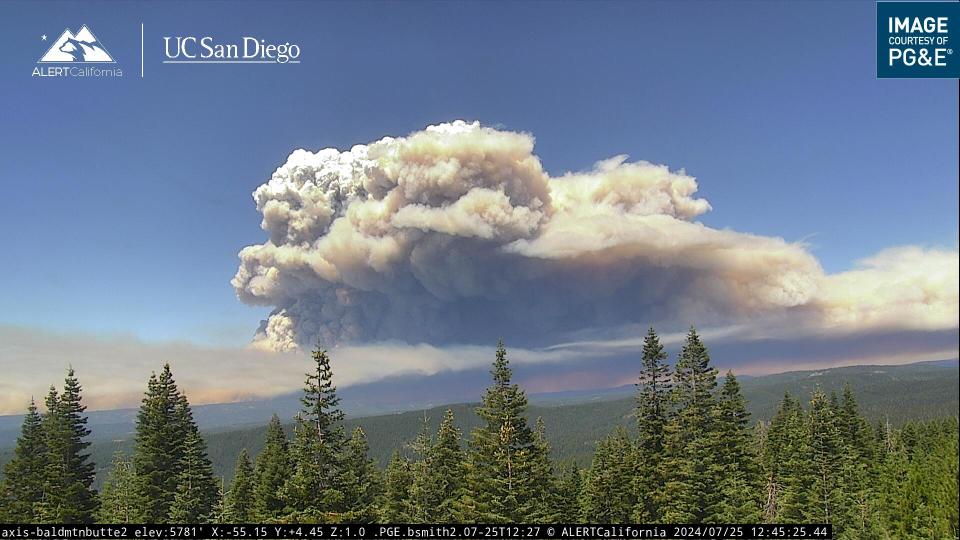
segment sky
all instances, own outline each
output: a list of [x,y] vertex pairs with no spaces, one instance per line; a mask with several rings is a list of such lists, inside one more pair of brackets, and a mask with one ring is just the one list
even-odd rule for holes
[[[670,182],[696,178],[689,201],[708,200],[710,209],[678,217],[714,230],[781,240],[817,281],[853,270],[881,254],[884,279],[846,274],[809,303],[832,314],[812,320],[794,309],[754,312],[750,328],[793,327],[798,316],[817,330],[803,336],[770,331],[761,338],[804,339],[838,326],[840,297],[873,278],[865,296],[896,283],[903,261],[955,278],[958,229],[958,85],[950,80],[876,80],[874,3],[548,3],[333,2],[327,3],[5,3],[0,8],[5,54],[0,62],[0,226],[6,233],[0,266],[0,357],[10,395],[19,400],[57,378],[71,351],[108,375],[136,363],[119,354],[113,364],[73,350],[50,351],[49,343],[137,344],[143,358],[253,355],[248,345],[273,308],[289,307],[289,291],[258,296],[237,280],[240,249],[268,241],[252,193],[274,176],[295,150],[348,149],[390,137],[404,137],[460,119],[489,129],[489,145],[524,134],[548,184],[570,172],[595,172],[585,183],[605,177],[595,163],[620,155],[669,167]],[[956,279],[929,325],[904,329],[873,323],[824,340],[845,342],[802,359],[902,361],[956,355]],[[163,36],[206,35],[229,41],[245,35],[301,45],[301,64],[163,65]],[[123,69],[123,78],[83,79],[30,77],[50,38],[88,24]],[[614,305],[580,334],[566,306],[542,304],[539,313],[563,313],[564,336],[545,331],[522,345],[535,357],[554,345],[624,336],[614,316],[624,308]],[[473,336],[441,325],[392,350],[418,346],[479,346],[499,327]],[[908,342],[924,343],[934,331],[936,346],[877,354],[855,347],[868,334],[886,335],[911,330]],[[744,321],[739,296],[735,318],[722,325],[731,302],[720,298],[711,304],[710,325],[721,339]],[[788,369],[802,360],[749,351],[726,344],[726,362],[771,362]],[[248,394],[248,388],[226,393],[194,367],[213,360],[182,361],[211,400]],[[362,356],[343,368],[356,380],[415,368],[398,360],[388,370],[372,370]],[[400,330],[352,333],[354,348],[395,341]],[[556,254],[539,243],[511,262],[520,268]],[[475,308],[450,302],[430,315],[443,320],[451,310]],[[251,373],[271,369],[270,355],[249,362]],[[496,319],[494,301],[472,315],[477,320]],[[669,320],[668,332],[695,321],[686,313]],[[329,279],[303,293],[312,298],[329,294]],[[140,23],[144,28],[144,77],[140,79]],[[621,322],[642,326],[649,317],[642,312]],[[384,294],[399,311],[408,296]],[[713,260],[690,271],[707,274],[716,268]],[[137,381],[149,367],[138,365],[129,378]],[[315,338],[312,331],[295,335],[293,342]],[[562,226],[548,215],[537,226]],[[884,249],[910,245],[893,258]],[[170,353],[169,347],[189,347],[193,353]],[[571,210],[565,218],[577,224],[582,215]],[[544,289],[551,298],[562,297],[557,287]],[[642,289],[646,273],[630,283]],[[743,235],[723,239],[740,245]],[[774,266],[765,277],[782,275]]]

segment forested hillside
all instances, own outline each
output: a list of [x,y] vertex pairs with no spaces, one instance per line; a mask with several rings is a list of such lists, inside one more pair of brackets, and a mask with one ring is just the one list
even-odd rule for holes
[[[327,351],[316,349],[304,386],[302,404],[291,431],[276,416],[265,429],[214,433],[202,438],[186,396],[178,387],[169,366],[151,376],[138,416],[133,444],[114,453],[101,489],[95,489],[95,463],[107,463],[101,454],[118,448],[101,447],[91,456],[81,387],[71,369],[60,392],[52,386],[41,411],[31,403],[12,459],[5,466],[0,491],[0,521],[54,523],[338,522],[489,523],[531,522],[794,523],[833,523],[836,538],[953,538],[958,534],[958,426],[955,408],[937,419],[895,425],[886,414],[874,422],[862,413],[852,381],[838,380],[839,391],[824,383],[822,373],[780,375],[781,395],[771,416],[761,408],[752,418],[739,381],[731,372],[720,378],[699,335],[692,328],[673,366],[652,328],[645,337],[635,399],[552,407],[531,407],[522,388],[514,383],[503,343],[496,350],[491,382],[481,402],[416,415],[409,413],[344,421]],[[371,442],[389,453],[386,470],[377,467]],[[888,381],[904,379],[877,367],[866,371]],[[856,378],[866,372],[861,368],[840,371],[840,377]],[[798,396],[782,390],[784,385],[804,392]],[[216,477],[233,476],[229,486]]]
[[[883,420],[897,426],[907,421],[956,416],[960,394],[960,375],[955,362],[930,362],[889,366],[857,366],[784,373],[741,379],[741,386],[753,421],[769,421],[786,391],[795,396],[809,395],[818,384],[826,392],[839,391],[848,384],[857,395],[863,415],[871,421]],[[584,393],[563,397],[570,404],[530,405],[528,419],[543,418],[551,441],[552,457],[559,461],[572,460],[584,466],[591,459],[596,441],[619,425],[635,430],[634,410],[636,403],[633,389],[617,389],[609,392]],[[450,407],[454,412],[457,426],[467,434],[480,422],[474,413],[477,403],[440,406],[424,410],[346,419],[347,429],[363,426],[370,445],[370,454],[381,466],[385,466],[392,450],[411,443],[421,428],[425,415],[433,429],[437,428],[445,410]],[[243,447],[255,454],[262,448],[266,425],[232,429],[211,430],[204,433],[215,472],[229,483],[232,477],[232,465]],[[130,452],[133,439],[125,438],[121,440],[94,442],[91,447],[94,462],[98,464],[97,486],[101,482],[113,454],[118,450]],[[0,466],[9,459],[12,448],[0,449]],[[283,418],[288,433],[292,433],[293,418]],[[630,391],[630,397],[620,397]]]
[[[956,364],[919,363],[902,366],[859,366],[787,373],[744,379],[741,385],[753,421],[770,421],[786,391],[795,396],[808,396],[818,384],[826,392],[841,392],[846,384],[855,392],[865,417],[872,422],[883,420],[897,426],[907,421],[957,416],[958,406],[958,370]],[[542,416],[551,442],[552,457],[559,461],[571,460],[583,465],[589,463],[597,441],[619,425],[634,431],[635,397],[605,399],[601,396],[590,402],[551,406],[531,405],[526,416],[531,421]],[[454,410],[456,425],[467,434],[480,423],[475,411],[477,404],[456,404],[419,411],[346,419],[347,429],[363,426],[370,445],[370,456],[383,467],[394,448],[403,448],[415,439],[426,416],[432,429],[436,430],[446,409]],[[228,483],[232,477],[232,465],[243,447],[255,454],[262,448],[266,426],[206,432],[211,461],[218,476],[224,476]],[[132,440],[95,443],[92,448],[94,459],[100,465],[101,478],[112,455],[118,449],[130,451]],[[284,419],[286,430],[292,434],[293,419]]]

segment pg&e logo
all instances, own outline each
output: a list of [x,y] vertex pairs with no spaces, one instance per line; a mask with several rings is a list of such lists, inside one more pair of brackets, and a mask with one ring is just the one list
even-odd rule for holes
[[954,51],[954,47],[960,39],[960,2],[877,2],[877,78],[960,78],[960,60]]

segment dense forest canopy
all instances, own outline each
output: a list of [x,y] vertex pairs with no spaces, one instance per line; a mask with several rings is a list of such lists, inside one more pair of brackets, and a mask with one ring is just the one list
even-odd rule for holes
[[30,402],[12,458],[6,463],[0,491],[0,521],[29,523],[364,522],[532,522],[647,523],[794,522],[832,523],[837,538],[956,538],[958,528],[958,426],[956,416],[899,425],[867,421],[850,385],[837,392],[814,386],[807,396],[784,394],[771,420],[753,423],[739,381],[731,372],[720,378],[700,337],[693,328],[672,367],[656,333],[650,328],[642,350],[631,430],[618,427],[597,441],[584,467],[571,460],[555,460],[550,446],[564,443],[563,429],[549,430],[542,418],[532,419],[526,394],[513,380],[506,349],[501,342],[495,352],[490,383],[467,434],[460,428],[453,407],[437,419],[423,418],[419,434],[410,444],[395,448],[384,470],[371,457],[367,432],[344,421],[327,351],[317,347],[291,434],[276,417],[269,423],[255,455],[243,449],[237,457],[228,490],[215,476],[207,441],[200,434],[190,406],[168,366],[150,377],[138,415],[132,452],[115,454],[102,488],[97,492],[81,386],[71,369],[61,390],[51,387],[42,411]]

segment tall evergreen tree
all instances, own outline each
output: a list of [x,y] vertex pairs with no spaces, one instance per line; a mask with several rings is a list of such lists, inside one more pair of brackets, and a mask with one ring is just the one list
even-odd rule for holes
[[255,501],[254,492],[255,488],[253,466],[247,451],[244,447],[239,454],[235,463],[233,480],[229,490],[223,497],[223,512],[225,521],[231,523],[252,523],[256,522],[254,506]]
[[283,497],[289,512],[288,519],[299,522],[310,522],[336,520],[338,515],[345,510],[345,497],[339,484],[341,477],[340,459],[344,441],[342,421],[343,417],[335,387],[332,382],[330,359],[325,350],[318,346],[313,352],[314,370],[307,375],[302,402],[303,410],[298,414],[293,443],[290,449],[290,455],[293,472],[284,486]]
[[634,519],[640,522],[656,522],[660,519],[657,502],[664,491],[664,469],[662,464],[665,431],[668,421],[671,387],[669,367],[666,363],[667,355],[654,329],[650,327],[644,339],[641,370],[639,376],[636,414],[638,431],[635,483],[634,489],[636,493],[637,505],[634,511]]
[[59,400],[59,411],[63,440],[60,446],[65,477],[59,483],[65,490],[63,494],[64,506],[60,516],[64,523],[93,523],[98,501],[93,486],[95,474],[95,465],[86,451],[91,443],[85,439],[92,433],[86,427],[87,419],[84,413],[86,408],[81,402],[82,389],[75,375],[74,369],[70,366],[64,384],[64,388]]
[[542,417],[538,417],[535,424],[533,452],[529,455],[528,473],[531,479],[531,485],[532,496],[524,507],[520,509],[521,513],[527,516],[528,522],[539,523],[557,522],[558,507],[557,494],[557,481],[550,456],[550,446],[546,434],[546,427]]
[[672,399],[677,411],[667,426],[665,440],[665,454],[662,466],[666,480],[662,510],[662,520],[673,523],[706,523],[718,519],[709,510],[715,508],[720,498],[720,480],[716,473],[715,458],[712,447],[715,436],[714,414],[716,403],[714,392],[716,385],[716,370],[710,366],[710,356],[695,330],[691,327],[674,370]]
[[582,486],[582,473],[579,467],[574,463],[568,463],[561,471],[557,491],[557,521],[564,523],[575,523],[580,521],[582,517],[580,502]]
[[618,426],[612,434],[598,442],[592,464],[584,479],[581,498],[582,520],[592,523],[629,523],[636,504],[632,489],[635,453],[627,432],[622,426]]
[[209,523],[213,521],[215,507],[218,501],[218,486],[213,476],[212,467],[206,453],[206,444],[197,430],[191,430],[183,441],[184,451],[180,465],[175,494],[169,512],[169,520],[174,523]]
[[61,410],[60,395],[52,384],[45,399],[45,411],[41,419],[41,427],[44,439],[45,467],[41,475],[42,489],[41,501],[34,506],[36,520],[40,523],[61,523],[66,521],[69,510],[67,497],[69,432]]
[[714,438],[714,469],[710,475],[720,479],[720,498],[714,508],[708,509],[718,521],[733,523],[757,523],[760,518],[762,488],[759,482],[760,474],[758,458],[753,449],[754,435],[749,428],[749,414],[746,408],[746,402],[741,393],[740,386],[732,372],[728,372],[721,389],[716,411]]
[[47,466],[46,442],[41,423],[41,416],[33,399],[31,399],[21,427],[21,433],[17,440],[12,459],[5,464],[3,481],[0,485],[0,498],[2,496],[3,520],[8,523],[33,523],[36,519],[36,506],[42,502],[44,492],[43,479]]
[[763,461],[765,488],[765,500],[762,519],[766,522],[803,522],[809,494],[810,471],[809,448],[806,432],[806,420],[800,402],[786,393],[766,433],[763,451]]
[[482,423],[472,434],[467,469],[467,483],[469,494],[461,502],[458,509],[460,520],[487,522],[523,522],[530,519],[531,500],[540,486],[540,479],[534,477],[533,471],[543,449],[535,443],[534,434],[526,420],[527,399],[523,391],[511,381],[512,374],[506,356],[502,340],[498,345],[492,371],[493,383],[486,391],[477,413]]
[[100,504],[97,515],[97,521],[101,523],[116,524],[135,523],[140,513],[136,503],[137,499],[133,463],[119,450],[113,458],[110,470],[104,482],[100,497]]
[[353,523],[371,523],[376,521],[378,511],[377,506],[377,498],[380,487],[379,472],[374,464],[373,460],[369,458],[369,446],[364,431],[357,426],[347,444],[342,466],[340,485],[345,498],[344,503],[345,512],[341,517],[342,521]]
[[841,437],[835,417],[835,405],[818,387],[811,396],[808,425],[808,436],[812,469],[810,503],[806,512],[808,520],[819,523],[835,523],[841,510],[843,495],[840,480]]
[[420,432],[410,445],[413,455],[411,463],[411,483],[409,488],[410,516],[410,523],[431,523],[434,509],[435,497],[431,475],[431,465],[430,461],[433,445],[428,418],[425,413],[422,419]]
[[380,505],[380,518],[382,522],[391,523],[402,523],[411,521],[410,487],[413,481],[410,461],[402,457],[396,449],[392,455],[386,470],[385,477],[383,499]]
[[287,439],[280,421],[274,414],[267,428],[265,446],[256,459],[254,474],[253,500],[254,514],[257,520],[264,521],[272,521],[280,519],[284,514],[284,502],[281,497],[282,490],[290,469],[290,463]]
[[137,419],[133,459],[138,506],[141,510],[140,521],[151,523],[166,523],[170,518],[170,509],[176,493],[186,449],[186,440],[191,431],[187,425],[179,391],[176,385],[170,366],[165,364],[159,376],[151,373],[146,392],[141,404]]
[[430,457],[430,470],[431,487],[433,495],[430,497],[435,509],[431,517],[433,522],[440,523],[447,523],[454,522],[456,518],[456,504],[462,495],[464,488],[464,464],[465,456],[461,446],[461,431],[455,426],[453,410],[447,409],[438,430],[435,443],[432,447]]

